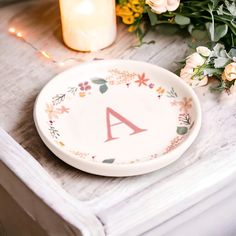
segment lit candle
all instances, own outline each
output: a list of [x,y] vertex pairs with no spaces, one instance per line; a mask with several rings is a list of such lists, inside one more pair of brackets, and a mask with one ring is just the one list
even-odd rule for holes
[[64,41],[67,46],[73,49],[81,51],[96,51],[100,49],[104,48],[108,46],[114,42],[116,35],[116,25],[115,4],[115,0],[60,0],[60,5],[61,17],[63,36]]

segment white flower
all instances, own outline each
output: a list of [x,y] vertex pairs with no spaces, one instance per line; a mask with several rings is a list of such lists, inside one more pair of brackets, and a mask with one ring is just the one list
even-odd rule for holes
[[168,11],[172,11],[176,10],[179,6],[180,2],[180,0],[146,0],[146,4],[147,4],[151,7],[152,11],[158,14],[164,13],[164,12]]
[[198,53],[203,56],[205,57],[209,57],[211,53],[211,50],[206,47],[202,46],[200,46],[196,48],[197,53]]
[[181,78],[191,86],[194,87],[202,86],[206,85],[208,81],[208,77],[206,76],[202,77],[196,76],[194,74],[194,70],[198,67],[202,66],[205,62],[206,59],[196,52],[192,54],[187,58],[185,67],[181,70],[180,75]]
[[196,52],[187,57],[186,64],[189,67],[191,67],[195,69],[196,67],[201,66],[204,64],[205,60],[205,58],[204,58],[199,54]]

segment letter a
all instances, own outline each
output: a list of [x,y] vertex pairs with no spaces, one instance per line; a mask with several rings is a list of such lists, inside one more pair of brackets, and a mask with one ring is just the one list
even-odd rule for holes
[[[114,126],[121,124],[125,124],[130,127],[133,131],[134,132],[129,135],[133,135],[141,132],[146,131],[146,129],[142,129],[138,127],[124,117],[122,116],[118,113],[112,109],[108,107],[107,106],[106,113],[107,131],[107,137],[108,137],[106,141],[104,142],[112,141],[110,140],[118,139],[118,137],[112,137],[111,127]],[[121,121],[113,124],[111,124],[110,119],[110,115],[112,115],[117,118],[117,119]]]

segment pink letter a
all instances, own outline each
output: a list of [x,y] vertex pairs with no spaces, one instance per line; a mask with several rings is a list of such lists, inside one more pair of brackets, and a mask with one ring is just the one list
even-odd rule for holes
[[[133,135],[141,132],[146,131],[146,129],[142,129],[136,126],[131,122],[112,109],[108,107],[107,108],[106,112],[107,130],[107,137],[108,137],[106,141],[104,142],[112,141],[110,140],[118,139],[118,137],[113,138],[112,136],[111,129],[112,126],[115,126],[123,123],[130,127],[133,131],[134,132],[129,135]],[[110,115],[112,115],[117,118],[117,119],[121,121],[113,124],[111,124],[110,119]]]

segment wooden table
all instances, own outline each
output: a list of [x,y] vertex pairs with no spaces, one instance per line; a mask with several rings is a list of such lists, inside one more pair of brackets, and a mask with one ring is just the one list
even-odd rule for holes
[[0,183],[24,211],[50,235],[134,235],[143,234],[154,235],[163,223],[217,192],[235,178],[236,164],[236,111],[235,100],[223,99],[219,96],[210,93],[207,87],[196,90],[202,105],[203,117],[202,126],[199,136],[192,146],[179,160],[167,167],[153,173],[135,177],[123,178],[111,178],[95,176],[87,174],[67,165],[54,156],[46,147],[37,134],[32,117],[33,106],[36,96],[47,82],[58,73],[81,62],[70,61],[63,67],[53,63],[35,52],[29,45],[8,33],[8,27],[13,26],[20,30],[26,39],[40,49],[46,51],[59,61],[72,57],[87,61],[97,58],[103,59],[120,58],[140,60],[152,63],[174,71],[178,66],[174,63],[184,56],[187,48],[186,41],[180,32],[175,35],[164,35],[161,30],[152,31],[145,37],[145,41],[155,40],[156,43],[136,48],[131,46],[137,43],[135,36],[127,32],[127,28],[119,24],[117,41],[110,47],[95,53],[78,53],[70,50],[63,45],[61,37],[58,4],[54,1],[29,1],[0,9],[0,127]]

